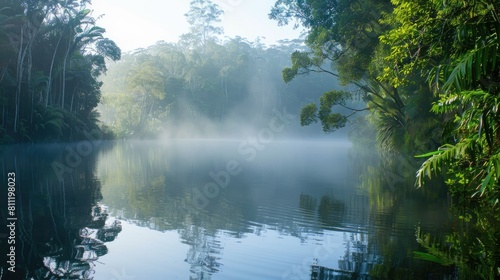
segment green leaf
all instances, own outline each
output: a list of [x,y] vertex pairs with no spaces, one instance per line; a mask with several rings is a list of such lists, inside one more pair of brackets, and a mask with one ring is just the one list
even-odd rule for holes
[[487,186],[488,188],[491,184],[492,172],[488,172],[487,176],[485,178],[482,183],[480,191],[481,193],[481,195],[483,195],[486,189]]
[[444,266],[448,266],[451,265],[450,261],[447,260],[433,255],[428,253],[417,251],[413,251],[413,254],[415,258],[433,262],[437,263]]
[[413,157],[418,158],[424,158],[439,154],[443,153],[443,151],[441,150],[436,150],[438,151],[434,151],[419,155],[416,155]]

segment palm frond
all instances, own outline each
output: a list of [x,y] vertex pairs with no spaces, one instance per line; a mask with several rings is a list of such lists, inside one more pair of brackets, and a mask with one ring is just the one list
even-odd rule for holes
[[466,150],[474,150],[474,146],[476,138],[467,138],[462,141],[456,144],[457,145],[446,144],[442,146],[436,151],[421,155],[416,157],[426,157],[431,156],[421,166],[417,172],[416,176],[417,178],[416,183],[417,187],[422,187],[424,182],[424,178],[427,177],[431,179],[433,174],[437,174],[441,170],[443,165],[464,157],[466,154]]

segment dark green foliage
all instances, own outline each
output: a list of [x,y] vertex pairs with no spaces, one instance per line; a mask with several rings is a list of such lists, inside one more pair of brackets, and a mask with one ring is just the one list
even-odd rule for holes
[[59,108],[45,107],[41,106],[37,106],[34,112],[34,126],[35,134],[41,140],[45,139],[48,140],[56,140],[63,136],[63,131],[68,128],[68,124],[64,121],[64,115],[63,111]]
[[114,42],[103,37],[104,29],[96,25],[96,19],[91,16],[91,10],[86,7],[90,2],[85,0],[71,1],[17,1],[1,0],[0,5],[0,89],[1,122],[0,139],[13,139],[17,142],[22,141],[40,142],[49,141],[68,141],[84,139],[82,129],[96,129],[98,121],[93,112],[100,100],[100,88],[102,84],[96,79],[106,71],[105,58],[116,60],[120,58],[121,52]]

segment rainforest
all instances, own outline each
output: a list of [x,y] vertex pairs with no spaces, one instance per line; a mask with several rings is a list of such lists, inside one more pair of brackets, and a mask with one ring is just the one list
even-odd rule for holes
[[[170,277],[206,279],[500,279],[500,0],[272,0],[263,10],[255,8],[276,26],[300,29],[302,35],[265,44],[263,37],[228,36],[224,20],[250,3],[243,1],[190,0],[188,10],[176,10],[174,3],[162,4],[183,15],[187,28],[175,41],[159,38],[155,44],[124,51],[99,24],[107,15],[96,13],[90,0],[0,0],[0,151],[3,186],[13,171],[17,177],[16,278],[11,278],[6,265],[0,271],[8,279],[111,279],[127,279],[127,271],[138,279],[165,279],[156,261],[165,259]],[[168,256],[152,250],[150,266],[133,261],[135,239],[143,248],[155,243],[173,249]],[[1,260],[7,260],[8,247],[2,236],[9,232],[0,229]],[[7,223],[7,207],[2,206],[2,219]],[[0,199],[7,201],[7,188],[3,188]],[[119,270],[120,263],[128,263],[129,270]]]

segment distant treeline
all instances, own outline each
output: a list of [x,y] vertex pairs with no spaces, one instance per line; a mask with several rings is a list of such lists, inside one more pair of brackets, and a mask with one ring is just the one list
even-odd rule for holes
[[[218,5],[206,0],[193,0],[190,5],[190,9],[185,15],[190,27],[188,33],[181,35],[177,43],[159,42],[155,45],[125,54],[120,62],[111,65],[107,75],[103,76],[103,100],[100,109],[104,120],[120,138],[149,138],[161,135],[169,137],[201,137],[242,136],[242,133],[261,128],[270,119],[273,112],[286,110],[291,114],[297,115],[301,107],[320,96],[323,92],[333,88],[339,89],[338,79],[325,75],[316,75],[300,78],[287,85],[282,77],[282,69],[289,64],[291,52],[310,50],[301,40],[284,40],[273,46],[265,46],[257,39],[252,42],[240,37],[220,39],[225,35],[219,24],[223,12]],[[306,135],[312,130],[299,132],[290,128],[287,133]]]
[[[290,53],[295,50],[306,49],[299,41],[281,42],[280,45],[269,47],[237,37],[219,43],[214,39],[205,41],[203,46],[191,47],[186,46],[183,41],[175,44],[162,42],[148,48],[125,54],[121,61],[111,65],[106,75],[101,77],[104,84],[101,110],[103,119],[115,132],[120,138],[137,137],[153,137],[161,134],[171,137],[199,137],[236,136],[253,129],[260,129],[268,123],[275,111],[286,112],[297,116],[300,108],[330,88],[339,88],[337,81],[322,74],[298,79],[288,85],[282,80],[281,71],[288,63]],[[295,133],[306,134],[295,129]],[[298,125],[298,117],[294,125]]]

